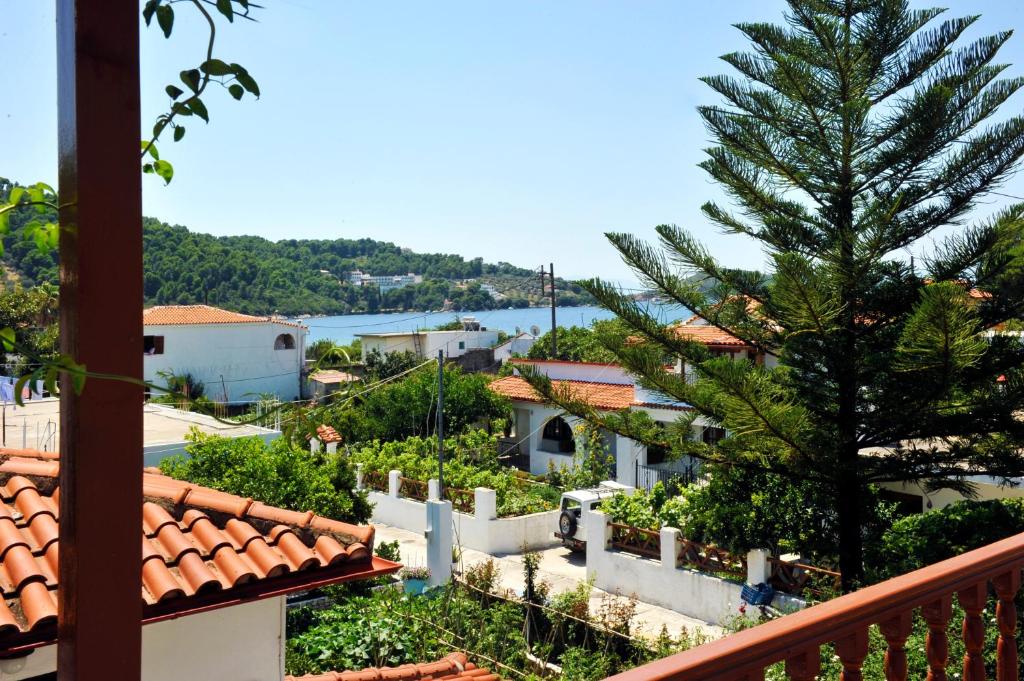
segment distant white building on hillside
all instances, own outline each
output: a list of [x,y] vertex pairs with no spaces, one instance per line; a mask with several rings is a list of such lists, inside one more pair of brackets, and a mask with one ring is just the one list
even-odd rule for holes
[[538,338],[528,332],[520,332],[494,348],[494,361],[503,363],[515,356],[520,356],[525,357]]
[[401,275],[372,275],[357,270],[349,273],[349,282],[356,286],[360,286],[372,284],[377,286],[382,293],[409,285],[419,284],[423,282],[423,276],[412,273]]
[[272,394],[283,400],[295,400],[301,396],[307,327],[298,323],[232,312],[205,305],[157,306],[144,310],[144,379],[155,384],[166,384],[161,372],[177,374],[189,373],[204,384],[206,397],[216,402],[244,403],[254,401],[262,394]]
[[443,350],[446,358],[460,357],[470,350],[496,346],[499,332],[486,329],[470,318],[465,318],[464,329],[448,331],[418,331],[357,334],[361,341],[362,359],[365,363],[368,354],[376,350],[383,354],[408,351],[423,359],[436,357],[438,350]]

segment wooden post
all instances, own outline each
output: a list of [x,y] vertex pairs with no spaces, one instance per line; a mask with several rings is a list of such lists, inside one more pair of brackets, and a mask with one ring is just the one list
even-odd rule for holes
[[[142,261],[139,73],[139,4],[137,0],[57,0],[59,162],[60,232],[60,305],[61,349],[92,371],[142,378]],[[66,375],[61,381],[58,674],[61,681],[138,680],[141,673],[141,549],[142,388],[122,381],[87,378],[82,394],[76,396]]]

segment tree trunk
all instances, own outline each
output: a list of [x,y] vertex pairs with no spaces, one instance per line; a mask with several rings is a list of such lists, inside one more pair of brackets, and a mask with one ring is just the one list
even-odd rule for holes
[[863,548],[861,526],[862,486],[857,475],[857,452],[854,448],[851,456],[850,452],[843,452],[841,470],[845,472],[837,479],[837,504],[839,531],[839,566],[842,577],[842,588],[844,593],[850,593],[863,582]]

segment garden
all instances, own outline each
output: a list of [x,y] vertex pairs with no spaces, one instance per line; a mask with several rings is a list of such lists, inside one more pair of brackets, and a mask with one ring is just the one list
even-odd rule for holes
[[[478,486],[496,490],[498,517],[518,516],[554,509],[560,497],[560,490],[529,475],[503,465],[498,459],[497,437],[480,430],[471,429],[445,440],[444,479],[447,497],[466,498],[459,492],[470,492]],[[432,435],[426,437],[414,436],[398,441],[375,441],[351,447],[347,458],[353,464],[361,464],[365,485],[386,491],[388,471],[399,470],[405,479],[423,483],[438,477],[437,438]]]

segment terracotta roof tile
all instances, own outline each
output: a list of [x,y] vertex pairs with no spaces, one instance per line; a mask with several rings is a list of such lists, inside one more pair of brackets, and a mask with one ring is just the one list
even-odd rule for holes
[[[374,529],[272,507],[254,501],[170,478],[148,469],[142,473],[143,496],[142,573],[141,597],[148,609],[160,605],[159,613],[186,613],[196,606],[193,597],[224,593],[224,605],[240,598],[231,591],[248,586],[250,599],[265,580],[290,579],[287,588],[277,581],[265,584],[266,593],[293,590],[374,570],[390,571],[399,567],[372,557]],[[56,620],[56,606],[59,506],[59,461],[29,450],[1,450],[0,461],[0,634],[32,633]]]
[[338,370],[321,370],[311,373],[309,377],[312,381],[324,384],[334,384],[355,382],[360,380],[358,377],[350,373]]
[[501,681],[500,677],[484,668],[477,667],[474,663],[470,662],[465,654],[456,652],[436,662],[403,665],[396,667],[369,668],[356,671],[330,672],[300,676],[285,676],[285,681],[441,681],[452,681],[468,679],[475,681]]
[[[569,390],[571,395],[576,399],[583,401],[596,408],[617,410],[629,408],[634,405],[635,390],[633,385],[601,383],[572,380],[551,380],[552,385],[558,390]],[[508,376],[489,383],[490,390],[514,400],[537,402],[544,401],[524,378],[517,376]]]
[[321,442],[326,443],[342,442],[343,439],[339,433],[331,426],[325,424],[318,427],[316,431],[317,437]]
[[695,322],[701,318],[694,316],[673,328],[675,332],[679,337],[711,346],[751,347],[748,343],[727,332],[707,323],[699,324]]
[[269,317],[249,315],[230,311],[206,305],[170,305],[166,306],[156,306],[143,310],[143,325],[188,325],[211,324],[266,323],[271,322],[298,327],[303,325],[293,322]]

